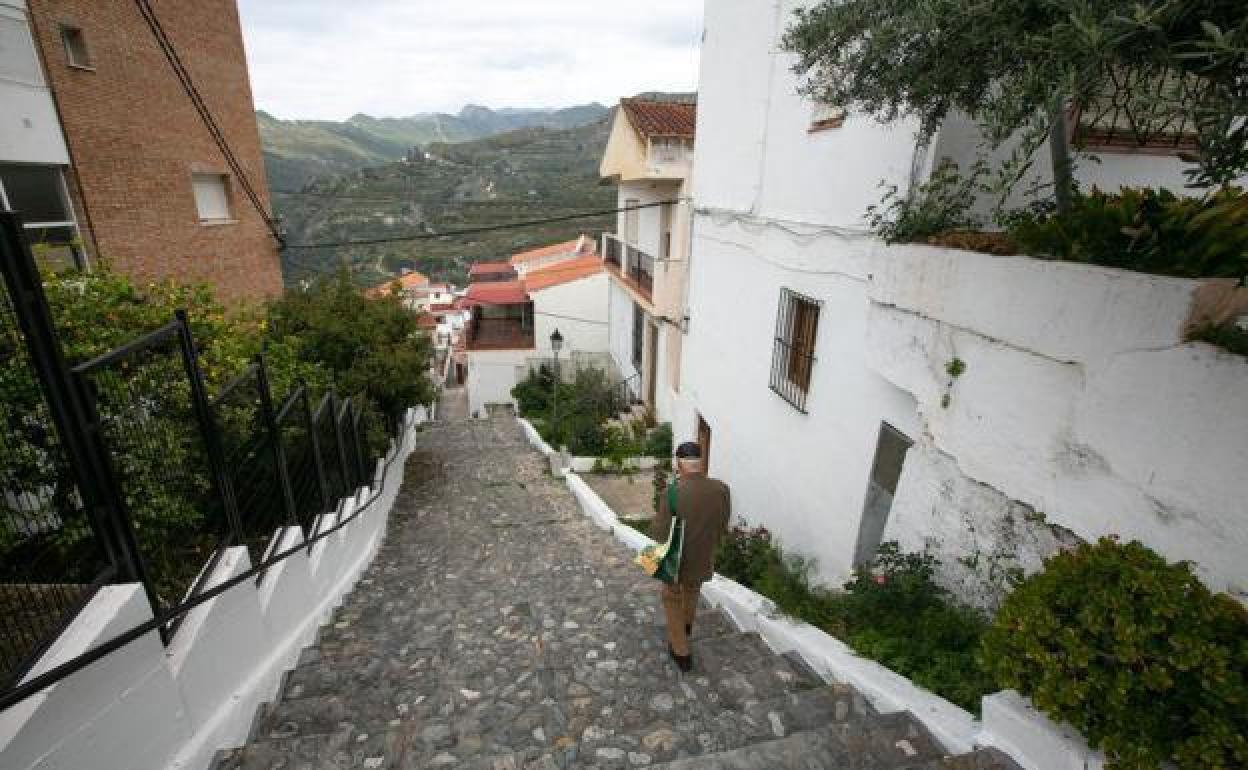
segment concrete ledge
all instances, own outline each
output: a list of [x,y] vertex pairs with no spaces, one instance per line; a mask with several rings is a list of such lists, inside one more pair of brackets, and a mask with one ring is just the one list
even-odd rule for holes
[[983,723],[979,738],[981,744],[995,747],[1008,754],[1026,770],[1102,770],[1105,764],[1104,754],[1089,748],[1083,737],[1069,725],[1059,725],[1033,708],[1029,700],[1013,690],[1006,690],[983,697],[982,703]]
[[[597,464],[602,461],[605,466],[605,459],[596,457],[573,456],[569,465],[570,470],[581,473],[594,471]],[[640,456],[627,458],[623,467],[630,470],[651,470],[659,463],[655,457]]]
[[557,452],[544,441],[534,426],[527,419],[520,417],[516,417],[527,439],[532,446],[544,455],[548,457]]

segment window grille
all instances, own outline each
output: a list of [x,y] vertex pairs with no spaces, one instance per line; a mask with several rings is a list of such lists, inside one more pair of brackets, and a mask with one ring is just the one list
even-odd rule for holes
[[632,363],[635,370],[640,371],[643,363],[643,354],[645,323],[645,312],[634,302],[633,309],[634,313],[633,316],[632,353]]
[[782,289],[779,303],[770,382],[770,388],[801,412],[806,413],[806,402],[815,358],[814,354],[820,305],[818,301],[787,289]]

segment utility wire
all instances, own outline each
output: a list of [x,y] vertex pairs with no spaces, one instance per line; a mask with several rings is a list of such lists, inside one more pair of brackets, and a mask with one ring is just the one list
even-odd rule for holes
[[251,203],[263,220],[267,228],[279,244],[284,245],[284,240],[273,219],[267,211],[207,105],[173,44],[148,0],[135,0],[136,5],[183,89],[186,93]]
[[451,237],[503,230],[524,228],[544,224],[590,218],[616,213],[643,209],[680,203],[678,199],[650,203],[544,218],[455,230],[450,230],[438,233],[421,233],[409,235],[347,241],[298,244],[288,244],[283,248],[290,249],[317,248],[330,248],[360,245],[372,245]]

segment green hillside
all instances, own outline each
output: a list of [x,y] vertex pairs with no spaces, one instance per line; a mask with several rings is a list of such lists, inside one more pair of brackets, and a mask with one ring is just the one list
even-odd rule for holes
[[422,146],[430,142],[464,141],[528,127],[569,128],[586,124],[603,118],[609,110],[601,105],[595,103],[560,109],[493,109],[472,105],[466,106],[458,114],[428,113],[400,118],[380,118],[359,114],[346,121],[282,120],[262,111],[256,113],[270,187],[277,189],[297,189],[314,178],[332,174],[341,174],[405,158],[413,146]]
[[[615,187],[600,184],[598,166],[610,127],[604,116],[592,123],[569,128],[529,127],[475,140],[425,142],[417,153],[396,162],[322,176],[296,192],[274,192],[274,207],[285,220],[290,245],[398,237],[413,234],[429,234],[614,207]],[[505,257],[519,250],[575,237],[580,232],[597,233],[614,226],[614,215],[468,236],[438,237],[394,243],[314,248],[288,248],[283,255],[283,269],[289,285],[347,263],[361,285],[377,283],[409,266],[438,279],[462,282],[471,262]],[[323,157],[348,160],[343,144],[327,138],[316,143]],[[400,131],[389,123],[386,128],[368,132],[379,143],[388,131]],[[379,151],[354,142],[355,158]],[[496,111],[505,118],[526,119],[520,111]],[[287,190],[276,179],[269,180],[275,190]],[[455,126],[474,125],[470,107],[468,121]]]

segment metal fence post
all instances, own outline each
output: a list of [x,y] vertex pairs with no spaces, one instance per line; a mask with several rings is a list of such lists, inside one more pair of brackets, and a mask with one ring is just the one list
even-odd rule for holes
[[335,441],[341,476],[344,485],[343,496],[349,494],[353,489],[349,483],[350,476],[346,458],[344,440],[341,428],[340,412],[335,391],[331,390],[329,395],[330,399],[328,404],[334,429]]
[[309,395],[306,383],[301,383],[303,390],[302,398],[304,418],[307,432],[311,439],[311,443],[316,477],[322,503],[321,512],[327,512],[330,508],[330,496],[322,462],[318,427],[314,419]]
[[258,384],[260,394],[262,414],[272,444],[274,461],[277,467],[279,483],[281,488],[287,524],[297,524],[297,515],[281,433],[273,406],[270,387],[263,355],[259,353],[256,357]]
[[227,544],[241,541],[242,528],[231,482],[225,470],[220,439],[195,349],[187,313],[183,308],[175,311],[183,362],[190,386],[192,406],[204,441],[212,482],[224,509],[228,531]]
[[154,613],[159,611],[157,600],[144,566],[124,500],[100,437],[98,419],[83,382],[72,377],[63,354],[37,266],[26,239],[20,217],[12,213],[0,213],[0,267],[34,371],[44,391],[46,403],[83,501],[89,525],[121,579],[142,582]]

